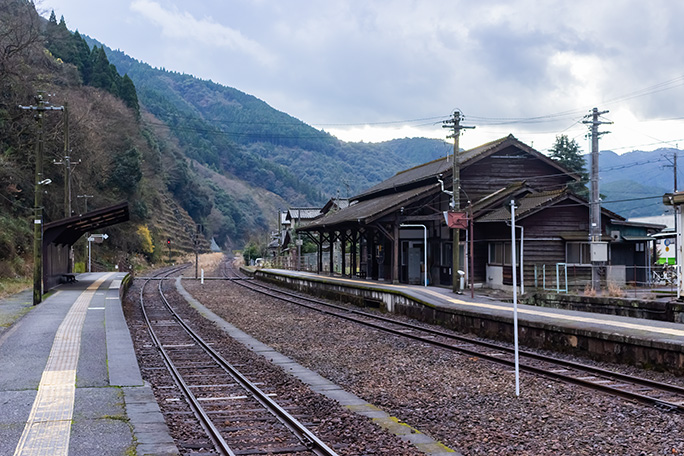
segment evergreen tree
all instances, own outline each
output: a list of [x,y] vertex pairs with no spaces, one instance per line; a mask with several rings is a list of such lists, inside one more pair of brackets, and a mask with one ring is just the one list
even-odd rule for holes
[[139,108],[139,104],[136,91],[135,86],[133,82],[129,76],[125,73],[121,81],[119,92],[119,97],[123,100],[125,104],[135,112],[136,118],[139,118],[140,114]]
[[116,81],[112,77],[110,64],[103,48],[95,46],[91,52],[92,74],[89,85],[109,91],[110,92]]
[[85,40],[77,30],[74,35],[76,42],[76,52],[74,64],[77,66],[84,84],[89,85],[90,81],[92,78],[92,69],[91,52],[90,48]]
[[136,147],[122,153],[117,154],[114,161],[114,166],[109,177],[109,184],[119,189],[121,193],[130,197],[137,191],[138,185],[143,176],[142,167],[142,156]]
[[574,139],[570,140],[567,135],[561,135],[556,137],[556,143],[550,148],[551,158],[570,171],[580,177],[580,181],[569,184],[569,189],[578,195],[587,198],[589,191],[586,185],[589,179],[587,173],[585,160],[582,156],[580,147]]

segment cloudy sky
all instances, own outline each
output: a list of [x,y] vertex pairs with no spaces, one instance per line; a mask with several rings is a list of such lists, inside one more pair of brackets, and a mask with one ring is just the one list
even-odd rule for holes
[[566,134],[588,152],[587,126],[581,123],[593,107],[610,111],[601,119],[615,123],[601,128],[612,132],[601,137],[600,147],[622,153],[637,149],[684,146],[684,26],[684,2],[664,0],[635,1],[553,0],[334,0],[36,0],[37,7],[46,18],[53,8],[58,18],[63,15],[69,27],[154,66],[191,74],[242,90],[311,125],[351,141],[372,141],[415,136],[446,138],[440,123],[458,109],[467,117],[463,125],[477,126],[462,135],[460,146],[467,149],[511,133],[542,152],[552,145],[557,134]]

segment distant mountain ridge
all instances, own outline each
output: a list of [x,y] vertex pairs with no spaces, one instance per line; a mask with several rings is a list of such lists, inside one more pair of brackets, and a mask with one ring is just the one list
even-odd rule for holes
[[[168,125],[178,139],[187,156],[217,171],[224,170],[235,178],[277,194],[291,205],[318,205],[333,196],[353,196],[400,171],[449,154],[451,146],[444,141],[424,138],[407,138],[378,143],[346,143],[270,106],[265,102],[240,90],[188,75],[159,69],[103,46],[110,62],[134,81],[141,104],[161,121]],[[600,188],[605,207],[625,217],[658,215],[668,210],[658,197],[673,189],[673,170],[665,156],[672,157],[676,149],[660,149],[652,152],[634,151],[619,155],[611,151],[601,151],[600,156]],[[84,36],[90,46],[103,44]],[[591,160],[588,153],[585,157],[589,169]]]
[[[662,194],[674,191],[674,170],[672,166],[673,155],[679,150],[671,148],[663,148],[652,151],[634,151],[623,154],[618,154],[612,151],[601,151],[599,157],[600,193],[605,196],[603,206],[625,217],[635,217],[661,215],[669,210],[662,202]],[[591,165],[591,154],[584,155],[588,170]],[[680,181],[679,187],[684,184]]]
[[[150,112],[170,127],[189,157],[217,170],[224,170],[238,178],[271,191],[293,204],[320,204],[332,196],[351,196],[389,177],[399,171],[444,156],[450,146],[444,141],[423,138],[396,140],[380,143],[352,143],[344,142],[325,132],[318,130],[287,114],[270,107],[266,102],[236,89],[187,75],[154,68],[119,51],[112,50],[104,46],[109,61],[134,81],[140,102]],[[84,36],[91,46],[102,44]]]

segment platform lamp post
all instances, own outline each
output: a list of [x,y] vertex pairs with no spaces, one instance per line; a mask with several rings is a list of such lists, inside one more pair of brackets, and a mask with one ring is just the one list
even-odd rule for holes
[[514,346],[515,372],[515,392],[516,396],[520,396],[519,365],[519,353],[518,330],[518,321],[517,290],[516,257],[516,240],[515,211],[516,207],[513,199],[510,200],[511,224],[511,253],[512,275],[513,294]]
[[468,237],[467,242],[469,244],[468,251],[468,259],[466,259],[468,266],[468,278],[471,290],[471,298],[474,299],[474,232],[473,209],[472,201],[465,190],[459,187],[459,191],[464,193],[467,201],[468,219],[468,226],[469,228],[467,232]]
[[[93,198],[93,195],[84,194],[82,195],[77,195],[77,198],[83,198],[84,200],[84,214],[88,212],[88,198]],[[86,252],[86,257],[88,260],[88,268],[87,272],[91,272],[90,269],[90,257],[91,245],[91,241],[87,241]],[[90,234],[88,231],[86,234],[86,239],[90,239]]]

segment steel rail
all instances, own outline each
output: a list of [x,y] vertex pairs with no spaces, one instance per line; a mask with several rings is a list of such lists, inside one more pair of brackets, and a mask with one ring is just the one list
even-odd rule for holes
[[[197,334],[172,307],[161,289],[161,285],[163,281],[159,281],[159,294],[167,308],[181,326],[209,356],[234,379],[237,383],[247,391],[267,410],[292,432],[295,437],[309,450],[319,456],[339,456],[307,428],[248,379],[238,370],[227,361]],[[189,393],[194,399],[194,394]]]
[[[188,404],[213,444],[217,452],[225,456],[235,456],[235,454],[221,435],[220,431],[216,427],[188,385],[184,380],[157,336],[147,313],[144,302],[143,294],[145,287],[152,279],[147,279],[141,288],[140,293],[140,302],[142,311],[147,325],[148,331],[167,368],[173,377],[175,382],[186,398]],[[187,265],[182,267],[178,267],[162,274],[166,278],[170,275],[187,267]],[[160,294],[163,279],[158,280]]]
[[[513,349],[499,345],[420,326],[321,301],[280,290],[275,293],[258,289],[275,290],[263,284],[254,282],[249,285],[240,281],[235,281],[240,285],[259,293],[279,299],[323,313],[335,316],[383,331],[449,350],[457,351],[511,367],[515,366],[514,362],[474,350],[437,341],[417,335],[407,333],[353,317],[350,314],[376,320],[436,336],[504,352],[508,354],[513,353]],[[588,373],[618,382],[625,382],[650,388],[656,391],[684,395],[684,387],[663,383],[606,370],[596,367],[521,350],[519,356]],[[548,377],[626,398],[649,404],[668,411],[684,412],[684,403],[666,401],[642,394],[633,392],[558,372],[551,371],[523,363],[520,368],[528,372]],[[289,299],[283,299],[282,294],[296,299],[335,309],[343,313],[329,311]]]

